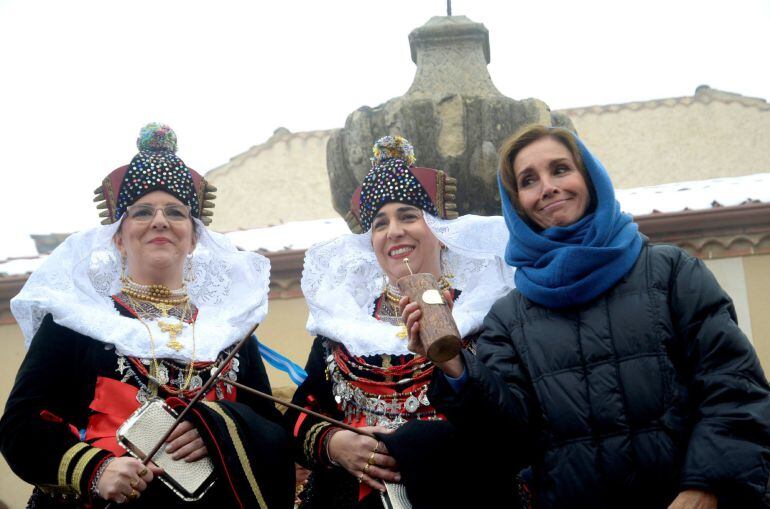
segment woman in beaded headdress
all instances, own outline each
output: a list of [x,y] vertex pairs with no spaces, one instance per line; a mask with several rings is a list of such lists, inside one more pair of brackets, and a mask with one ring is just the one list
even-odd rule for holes
[[511,276],[502,258],[507,234],[501,217],[458,216],[454,202],[456,181],[437,169],[415,167],[413,149],[404,138],[387,136],[375,143],[372,168],[355,192],[347,219],[354,233],[311,247],[306,255],[302,286],[310,311],[307,330],[316,336],[306,367],[308,378],[297,390],[293,402],[379,434],[381,441],[338,428],[310,416],[289,410],[287,414],[295,440],[298,461],[313,470],[302,500],[309,507],[382,507],[385,502],[378,493],[386,489],[391,496],[405,487],[413,507],[463,507],[472,502],[479,507],[485,506],[485,501],[501,503],[514,499],[513,475],[493,466],[494,460],[468,468],[476,459],[469,440],[459,436],[428,401],[427,392],[434,367],[426,358],[411,354],[407,348],[407,335],[399,316],[397,279],[409,273],[404,261],[407,257],[412,271],[432,273],[454,303],[453,313],[464,341],[464,347],[473,351],[473,338],[492,302],[510,290]]
[[[116,429],[146,402],[161,398],[178,410],[197,392],[234,347],[266,314],[270,262],[256,253],[238,251],[225,237],[208,230],[215,189],[176,156],[176,134],[165,125],[151,124],[142,129],[138,141],[139,152],[130,163],[111,172],[96,191],[104,226],[77,233],[66,239],[31,276],[18,296],[11,301],[11,308],[25,336],[28,349],[0,424],[0,448],[14,472],[35,487],[31,507],[82,507],[103,504],[105,500],[141,507],[168,507],[217,504],[222,507],[290,507],[293,499],[293,468],[287,438],[274,405],[241,393],[220,380],[168,439],[164,453],[194,469],[205,463],[214,465],[215,482],[197,503],[182,500],[165,483],[165,472],[151,464],[146,468],[116,441]],[[251,341],[222,368],[223,377],[269,392],[269,384],[256,341]]]

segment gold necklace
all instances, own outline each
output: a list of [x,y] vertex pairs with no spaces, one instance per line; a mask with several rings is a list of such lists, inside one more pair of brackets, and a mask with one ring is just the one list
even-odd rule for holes
[[408,339],[408,333],[405,325],[400,315],[400,309],[398,306],[398,300],[393,301],[390,297],[386,295],[387,299],[382,302],[380,309],[380,319],[398,327],[399,329],[396,335],[399,339]]
[[[155,354],[154,339],[149,325],[143,320],[138,311],[138,307],[130,294],[126,294],[129,298],[132,307],[136,312],[137,318],[147,330],[150,340],[152,363],[150,376],[156,380],[157,374],[159,370],[158,362]],[[189,387],[192,377],[194,368],[196,348],[195,333],[195,320],[193,320],[191,325],[192,329],[192,354],[185,378],[184,385],[178,390],[181,392],[185,391]],[[187,309],[192,317],[192,312],[189,306],[189,300],[187,304]],[[176,339],[174,335],[169,343],[170,347],[174,348],[170,343]],[[177,342],[180,347],[177,351],[181,350],[182,345]],[[163,330],[161,326],[159,321],[159,327]]]
[[[400,328],[396,334],[400,339],[408,339],[408,331],[400,315],[400,301],[403,296],[399,290],[391,284],[389,282],[385,287],[383,294],[385,298],[386,302],[384,303],[392,313],[392,317],[396,319],[396,324],[394,324]],[[450,288],[451,284],[446,276],[441,276],[438,281],[439,285],[442,292]]]
[[[393,285],[389,283],[385,287],[384,294],[388,301],[398,305],[403,295],[398,288]],[[451,284],[446,276],[442,275],[438,281],[439,287],[442,293],[450,288]]]
[[121,278],[123,285],[121,291],[130,297],[157,304],[158,309],[162,311],[165,306],[167,311],[170,306],[182,304],[190,301],[185,287],[173,291],[164,285],[155,284],[151,285],[144,285],[136,282],[129,276],[125,276]]

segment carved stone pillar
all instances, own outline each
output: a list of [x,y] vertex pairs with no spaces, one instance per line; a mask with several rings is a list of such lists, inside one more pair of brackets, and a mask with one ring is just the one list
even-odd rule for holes
[[464,16],[432,17],[427,23],[410,34],[411,57],[417,66],[414,80],[406,94],[374,108],[362,107],[350,114],[343,129],[333,134],[327,145],[327,165],[335,210],[343,216],[348,211],[353,191],[370,168],[371,145],[380,137],[386,135],[403,135],[414,145],[418,165],[441,169],[458,179],[457,203],[460,214],[471,213],[491,215],[500,213],[496,181],[497,149],[503,140],[526,124],[535,123],[573,127],[566,117],[554,118],[546,104],[536,99],[515,100],[502,95],[493,84],[487,68],[490,58],[488,31],[483,24],[473,22]]

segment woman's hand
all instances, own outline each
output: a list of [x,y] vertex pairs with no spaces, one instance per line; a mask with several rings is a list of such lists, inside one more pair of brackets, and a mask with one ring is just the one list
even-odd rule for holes
[[198,460],[207,456],[207,450],[203,441],[198,432],[189,421],[182,421],[175,429],[169,437],[166,442],[168,444],[165,450],[169,454],[173,453],[171,457],[175,460],[179,460],[183,459],[187,462],[193,462]]
[[714,494],[704,491],[691,489],[680,492],[674,501],[669,505],[668,509],[717,509],[717,498]]
[[101,498],[119,503],[124,503],[138,498],[155,476],[163,472],[161,468],[150,462],[146,467],[140,460],[129,457],[120,457],[112,460],[103,471],[97,483],[97,490]]
[[[405,296],[400,299],[399,305],[402,312],[402,319],[406,327],[408,335],[408,343],[407,348],[414,353],[427,358],[427,352],[419,334],[421,313],[419,306],[416,302],[411,302],[408,296]],[[451,377],[456,378],[462,375],[464,368],[464,364],[459,354],[448,361],[434,364]],[[445,301],[451,310],[453,307],[453,301],[449,291],[445,290],[443,293]]]
[[[388,452],[384,444],[370,437],[362,435],[346,430],[341,430],[334,433],[328,444],[328,454],[330,459],[338,464],[361,482],[365,483],[375,490],[385,491],[385,487],[380,481],[400,482],[400,475],[397,470],[397,465],[395,460]],[[376,427],[365,427],[360,429],[380,433],[390,433],[394,431],[377,425]]]

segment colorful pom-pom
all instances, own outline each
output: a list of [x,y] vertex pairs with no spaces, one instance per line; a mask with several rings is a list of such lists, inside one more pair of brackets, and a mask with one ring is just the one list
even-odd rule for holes
[[400,136],[392,136],[388,135],[381,138],[373,145],[373,156],[371,160],[373,167],[379,164],[383,161],[391,158],[403,160],[407,166],[411,166],[415,164],[416,159],[412,145],[404,138]]
[[177,137],[173,130],[167,125],[160,123],[154,122],[146,125],[141,129],[137,141],[137,146],[140,151],[149,151],[154,152],[167,151],[173,153],[177,151]]

